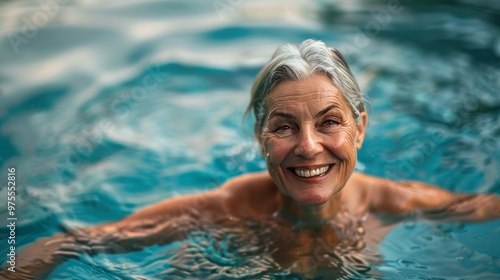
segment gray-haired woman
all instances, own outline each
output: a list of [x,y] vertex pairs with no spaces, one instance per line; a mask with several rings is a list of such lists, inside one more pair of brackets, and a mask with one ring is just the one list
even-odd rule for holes
[[[375,242],[383,233],[372,234],[371,230],[379,221],[373,213],[401,215],[417,211],[429,217],[467,221],[494,219],[500,217],[500,198],[495,195],[470,195],[454,194],[437,187],[418,182],[398,182],[354,172],[357,154],[364,140],[368,117],[359,87],[344,59],[338,51],[328,47],[322,41],[306,40],[299,46],[289,44],[278,47],[270,61],[261,70],[253,85],[247,113],[253,112],[256,117],[254,131],[267,165],[267,172],[244,175],[230,180],[219,188],[208,192],[172,198],[146,208],[117,222],[104,224],[70,233],[62,233],[39,240],[18,254],[16,273],[2,272],[0,276],[12,279],[34,276],[43,278],[60,262],[79,253],[116,252],[139,249],[154,244],[163,244],[181,239],[198,226],[209,224],[225,227],[245,227],[248,220],[259,221],[276,230],[267,241],[269,253],[282,270],[288,270],[306,277],[314,277],[322,274],[331,275],[327,267],[332,267],[332,261],[325,261],[324,255],[332,253],[337,246],[354,251],[362,250],[367,242]],[[179,231],[177,219],[194,219]]]

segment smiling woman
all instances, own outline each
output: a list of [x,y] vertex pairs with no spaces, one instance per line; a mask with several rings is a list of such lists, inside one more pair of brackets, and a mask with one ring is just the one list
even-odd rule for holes
[[[219,188],[203,193],[169,199],[141,210],[122,220],[72,232],[58,234],[50,238],[41,239],[19,252],[17,274],[1,273],[8,279],[37,276],[43,278],[62,261],[84,252],[89,254],[122,252],[142,249],[146,246],[169,243],[184,239],[191,232],[212,227],[236,230],[248,239],[261,254],[267,256],[265,269],[259,268],[254,276],[259,277],[269,270],[290,272],[305,278],[328,277],[342,277],[350,273],[363,273],[367,271],[366,260],[355,255],[366,250],[367,244],[376,243],[386,232],[370,231],[381,220],[370,213],[401,215],[418,212],[430,218],[437,217],[448,220],[476,221],[500,218],[500,198],[495,195],[472,195],[454,194],[437,187],[418,182],[397,182],[354,172],[358,152],[364,140],[368,118],[358,85],[341,54],[320,41],[306,40],[300,46],[286,45],[279,47],[270,61],[260,72],[253,86],[251,102],[247,110],[255,113],[255,134],[267,164],[268,171],[233,178]],[[251,228],[267,229],[254,241]]]
[[[367,117],[366,112],[361,113],[361,121],[358,125],[354,119],[352,112],[339,91],[331,82],[327,76],[316,75],[304,80],[283,82],[273,89],[266,100],[270,109],[259,139],[263,151],[267,158],[268,169],[271,177],[285,196],[303,205],[320,205],[334,209],[340,204],[329,200],[345,186],[354,169],[356,161],[356,152],[361,146],[363,140]],[[335,212],[329,211],[333,216]]]

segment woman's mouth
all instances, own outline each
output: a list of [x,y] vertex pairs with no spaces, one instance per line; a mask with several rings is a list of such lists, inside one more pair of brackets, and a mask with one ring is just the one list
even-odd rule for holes
[[331,165],[320,166],[322,167],[310,168],[290,168],[288,169],[297,176],[303,178],[318,177],[323,175],[327,173],[334,164],[329,164]]

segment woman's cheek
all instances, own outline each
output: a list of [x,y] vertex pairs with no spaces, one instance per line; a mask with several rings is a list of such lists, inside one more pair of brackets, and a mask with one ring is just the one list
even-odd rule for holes
[[335,150],[338,155],[344,159],[350,158],[352,156],[351,153],[355,152],[355,140],[354,133],[348,130],[340,130],[329,140],[330,146],[333,150]]
[[265,149],[267,153],[268,159],[272,164],[277,165],[285,159],[286,153],[284,153],[283,149],[285,148],[283,144],[276,138],[267,139],[265,143]]

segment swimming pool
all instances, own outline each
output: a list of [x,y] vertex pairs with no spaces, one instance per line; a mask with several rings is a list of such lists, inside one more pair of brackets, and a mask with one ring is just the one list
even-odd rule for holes
[[[357,170],[398,180],[411,179],[423,181],[461,192],[500,192],[500,94],[500,6],[490,1],[369,1],[290,1],[285,4],[275,1],[108,1],[60,1],[41,2],[2,2],[0,12],[1,27],[0,52],[0,164],[3,181],[8,166],[17,169],[16,244],[18,248],[66,228],[83,227],[119,219],[145,206],[169,197],[215,188],[230,177],[249,172],[264,170],[265,165],[252,138],[251,120],[241,120],[248,101],[251,82],[277,45],[287,42],[297,43],[307,38],[317,38],[343,51],[356,76],[360,78],[371,105],[369,131],[360,155]],[[239,233],[212,228],[194,232],[185,241],[163,246],[148,247],[144,251],[114,255],[81,256],[79,260],[68,261],[51,274],[51,279],[148,279],[301,279],[273,263],[262,241],[266,233],[257,225],[253,229],[257,239],[241,239]],[[372,267],[345,271],[344,277],[398,279],[494,279],[500,276],[500,223],[496,221],[478,224],[432,223],[409,219],[394,229],[381,243]],[[2,242],[0,260],[5,264],[7,228],[1,226]],[[6,191],[2,184],[1,220],[7,221]]]

